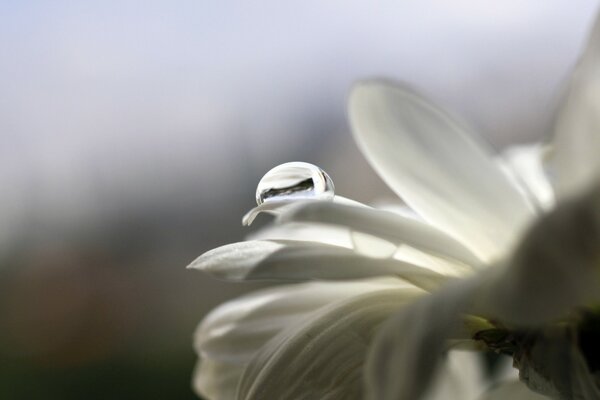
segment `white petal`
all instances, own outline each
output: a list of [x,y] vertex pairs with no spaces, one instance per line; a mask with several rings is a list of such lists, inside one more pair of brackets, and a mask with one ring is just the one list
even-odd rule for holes
[[514,180],[515,185],[522,188],[525,196],[531,198],[535,206],[542,210],[550,210],[554,205],[555,201],[553,189],[544,167],[544,159],[548,152],[548,148],[539,144],[517,146],[509,148],[502,153],[501,164],[506,167],[510,177]]
[[[524,327],[546,323],[568,315],[576,307],[600,302],[600,275],[598,266],[600,235],[600,187],[579,199],[563,203],[554,211],[543,218],[528,234],[515,255],[504,268],[490,268],[471,278],[447,285],[435,293],[416,302],[388,320],[383,326],[374,342],[369,360],[368,383],[370,398],[380,400],[419,400],[430,382],[448,340],[460,332],[460,315],[471,314],[499,320],[506,324]],[[588,381],[572,383],[582,390],[592,391]]]
[[558,197],[566,197],[580,192],[598,180],[600,176],[600,158],[597,153],[600,148],[600,23],[597,19],[590,36],[587,48],[573,74],[571,84],[555,123],[553,143],[554,153],[549,163],[555,178],[555,185]]
[[390,289],[365,294],[348,300],[335,303],[311,317],[301,326],[284,331],[267,344],[255,357],[244,373],[238,394],[239,400],[270,399],[306,399],[345,400],[362,398],[362,369],[367,349],[379,323],[405,303],[420,295],[419,291],[408,289]]
[[451,237],[435,228],[431,225],[416,219],[402,216],[395,213],[370,208],[356,207],[324,202],[317,203],[307,203],[291,207],[279,217],[282,221],[309,222],[317,222],[348,227],[353,230],[369,234],[387,241],[398,244],[405,244],[439,256],[453,259],[476,268],[483,263],[473,253],[460,243]]
[[352,231],[351,234],[352,243],[355,251],[359,254],[374,258],[382,258],[384,259],[393,257],[398,248],[397,244],[376,236],[357,231]]
[[351,95],[349,105],[350,120],[355,138],[361,150],[373,167],[392,189],[405,200],[408,205],[437,227],[455,237],[486,261],[501,255],[516,239],[516,235],[531,216],[532,211],[528,203],[493,161],[490,151],[477,142],[456,122],[443,112],[408,89],[379,82],[368,82],[357,85]]
[[336,195],[331,201],[299,199],[287,199],[268,201],[265,202],[252,209],[245,214],[242,219],[242,224],[246,226],[250,225],[260,213],[268,213],[274,215],[278,215],[290,206],[295,204],[302,203],[325,202],[333,202],[341,204],[351,205],[361,207],[368,207],[362,203]]
[[349,248],[353,247],[349,229],[344,227],[335,226],[316,223],[286,223],[284,224],[271,224],[261,229],[251,233],[246,238],[246,240],[288,240],[311,241],[343,247]]
[[198,269],[209,272],[216,270],[223,276],[230,276],[235,277],[241,266],[251,266],[259,264],[272,254],[285,247],[285,242],[267,241],[247,241],[237,243],[229,244],[213,249],[203,254],[191,263],[187,268]]
[[[546,216],[530,231],[514,257],[505,268],[490,268],[469,279],[447,285],[439,291],[411,305],[385,323],[374,343],[367,371],[371,398],[379,400],[418,400],[429,384],[448,339],[460,332],[460,315],[473,314],[496,319],[513,326],[536,326],[565,316],[574,309],[583,305],[600,303],[600,275],[598,266],[600,235],[600,187],[594,191],[572,202],[564,202],[554,211]],[[572,383],[585,390],[591,390],[591,386],[585,381]]]
[[481,294],[478,300],[478,306],[494,312],[496,317],[507,323],[519,325],[535,325],[566,316],[573,308],[600,302],[600,268],[598,262],[600,258],[600,187],[577,198],[562,202],[555,210],[541,218],[535,226],[529,231],[511,259],[506,260],[505,270],[497,269],[497,278]]
[[480,397],[480,400],[508,400],[506,399],[515,400],[545,400],[549,398],[531,391],[525,384],[515,379],[514,381],[504,382],[493,388]]
[[380,329],[371,347],[366,369],[368,399],[379,400],[412,400],[423,399],[430,387],[443,353],[447,348],[450,339],[469,339],[469,335],[462,323],[463,312],[468,310],[479,285],[478,279],[471,279],[450,284],[431,295],[418,300],[387,320]]
[[208,400],[231,400],[235,398],[237,387],[244,368],[239,366],[230,364],[223,362],[206,359],[198,362],[193,373],[193,387],[195,392],[200,396]]
[[320,308],[330,303],[372,291],[402,286],[402,282],[395,279],[376,279],[348,282],[317,282],[294,285],[287,285],[261,290],[227,302],[214,309],[200,324],[194,336],[194,344],[197,352],[204,358],[225,362],[234,365],[245,365],[261,346],[283,329],[299,322]]
[[468,351],[449,351],[444,361],[443,366],[439,371],[427,390],[423,400],[477,400],[485,389],[487,384],[483,375],[484,366],[479,353]]
[[474,267],[470,265],[459,262],[455,262],[448,258],[436,256],[407,245],[400,245],[397,249],[394,255],[394,258],[405,262],[426,268],[445,276],[454,277],[462,277],[467,276],[473,273]]
[[372,203],[372,207],[380,210],[392,212],[399,215],[403,217],[410,218],[423,221],[422,219],[416,212],[406,205],[401,203],[387,200],[380,200]]
[[447,277],[428,269],[395,259],[378,259],[362,256],[350,249],[312,242],[292,241],[252,241],[229,244],[212,250],[202,255],[188,267],[202,270],[219,278],[237,281],[248,280],[264,280],[297,281],[319,279],[356,279],[379,276],[397,276],[417,286],[430,290],[434,289],[447,280]]

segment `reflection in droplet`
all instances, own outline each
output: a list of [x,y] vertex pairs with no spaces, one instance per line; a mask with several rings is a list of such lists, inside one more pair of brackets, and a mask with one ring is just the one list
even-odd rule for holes
[[302,162],[289,162],[278,166],[267,172],[260,181],[257,187],[256,194],[256,200],[258,205],[272,201],[300,199],[328,200],[334,198],[334,187],[333,182],[326,172],[314,165]]

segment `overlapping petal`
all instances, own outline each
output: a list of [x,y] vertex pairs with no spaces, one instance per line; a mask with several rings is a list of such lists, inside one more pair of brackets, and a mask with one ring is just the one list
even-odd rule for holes
[[325,306],[366,293],[403,286],[402,282],[392,278],[377,279],[343,282],[314,282],[295,285],[286,285],[257,291],[225,303],[213,310],[200,324],[194,336],[194,347],[201,358],[194,374],[194,386],[197,392],[213,400],[233,400],[242,372],[250,361],[261,348],[275,336],[285,329],[291,329]]
[[362,370],[367,348],[380,323],[405,303],[420,295],[421,291],[406,287],[399,287],[392,289],[376,291],[332,304],[305,320],[302,326],[283,331],[263,347],[245,371],[239,388],[238,399],[243,400],[266,399],[311,399],[338,400],[360,399],[363,395]]
[[422,298],[403,309],[386,321],[379,330],[370,351],[365,372],[368,399],[377,400],[410,400],[423,399],[437,370],[443,353],[448,349],[448,340],[469,336],[460,318],[470,307],[477,283],[472,279],[456,282],[429,296]]
[[575,307],[600,302],[600,185],[579,196],[559,204],[556,209],[539,220],[526,235],[523,241],[507,263],[506,269],[498,268],[496,280],[479,297],[479,304],[488,309],[494,309],[495,316],[506,322],[522,326],[534,326],[555,320],[565,315]]
[[351,95],[349,105],[350,119],[354,135],[359,147],[370,163],[389,186],[423,217],[442,230],[452,235],[484,260],[489,261],[505,253],[518,238],[518,234],[533,214],[530,204],[493,161],[492,154],[459,124],[445,113],[407,88],[378,81],[357,84]]
[[269,240],[273,241],[290,240],[311,241],[343,247],[349,248],[353,248],[353,244],[350,230],[346,227],[322,224],[320,223],[299,223],[290,222],[282,224],[280,223],[270,224],[263,228],[253,232],[246,236],[246,240]]
[[[367,375],[371,398],[381,400],[413,400],[421,398],[437,367],[441,355],[452,337],[461,330],[461,318],[467,313],[500,320],[509,326],[525,328],[538,327],[565,317],[578,307],[600,302],[600,188],[596,188],[578,198],[561,204],[530,230],[512,258],[496,268],[486,270],[468,279],[453,283],[407,307],[386,322],[381,329],[371,351]],[[577,390],[592,392],[593,386],[584,381],[572,381]],[[560,365],[555,360],[541,365]],[[586,374],[579,374],[576,378],[585,380]],[[597,399],[589,396],[581,399]]]
[[380,276],[397,276],[417,286],[431,291],[447,280],[448,277],[423,267],[391,258],[379,259],[362,256],[351,249],[314,242],[296,241],[247,241],[225,245],[207,252],[190,264],[189,268],[196,268],[220,278],[237,281],[259,280],[296,281],[323,279],[356,279]]
[[457,261],[472,269],[477,269],[483,262],[463,245],[445,233],[422,221],[400,215],[396,213],[369,208],[356,207],[325,202],[313,202],[298,205],[290,208],[279,217],[284,221],[310,222],[343,226],[355,231],[359,231],[396,244],[405,244],[425,252]]
[[[350,97],[350,120],[357,143],[373,167],[423,220],[377,210],[336,197],[334,203],[282,201],[264,203],[243,217],[247,225],[262,211],[279,215],[276,225],[257,233],[252,241],[224,246],[202,255],[190,265],[224,279],[298,281],[318,279],[331,281],[268,289],[221,306],[205,319],[196,333],[196,348],[202,359],[194,382],[198,392],[212,399],[249,400],[279,398],[331,400],[361,398],[364,393],[372,400],[454,400],[543,399],[518,382],[507,382],[484,393],[479,377],[461,380],[449,363],[442,362],[454,340],[470,339],[469,319],[491,322],[498,320],[508,329],[528,329],[551,324],[591,302],[600,303],[600,187],[591,188],[600,177],[600,86],[600,27],[597,23],[556,122],[554,142],[549,147],[535,146],[514,148],[497,157],[453,119],[409,89],[376,80],[358,85]],[[557,397],[599,400],[600,392],[579,349],[567,336],[538,341],[513,357],[529,387]],[[430,296],[421,296],[425,290],[436,289],[452,275],[473,271],[487,263],[495,266],[462,281],[453,280]],[[533,217],[543,215],[531,229],[526,229]],[[556,179],[553,189],[549,186],[547,171]],[[552,152],[546,167],[543,163],[548,147]]]
[[238,383],[242,374],[244,367],[226,362],[204,358],[199,361],[194,369],[192,385],[196,393],[205,398],[212,400],[231,400],[235,398]]
[[[274,200],[266,201],[248,211],[242,218],[242,224],[247,226],[251,225],[257,216],[262,213],[266,213],[274,215],[278,215],[288,208],[300,202],[306,202],[323,201],[321,200],[314,200],[289,198],[289,199],[284,198]],[[354,200],[346,198],[342,196],[337,195],[330,201],[332,201],[338,204],[343,204],[361,207],[368,207],[368,206]]]

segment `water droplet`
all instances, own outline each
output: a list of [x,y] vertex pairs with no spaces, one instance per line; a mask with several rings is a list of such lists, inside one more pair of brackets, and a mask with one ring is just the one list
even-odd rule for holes
[[314,165],[302,162],[289,162],[278,166],[267,172],[260,181],[257,187],[256,194],[256,200],[258,205],[272,201],[298,199],[313,199],[326,200],[334,198],[334,186],[333,182],[326,172]]

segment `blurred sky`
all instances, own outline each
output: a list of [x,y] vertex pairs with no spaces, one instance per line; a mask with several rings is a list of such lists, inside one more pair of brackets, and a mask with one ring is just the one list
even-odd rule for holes
[[347,134],[344,119],[345,97],[352,82],[363,77],[387,76],[413,84],[448,105],[501,145],[539,135],[558,85],[574,62],[597,6],[597,1],[542,0],[489,2],[469,0],[447,1],[345,1],[259,2],[227,1],[104,1],[100,2],[34,1],[0,3],[0,182],[7,188],[2,205],[3,235],[9,227],[19,230],[24,220],[51,218],[55,224],[77,223],[82,218],[100,217],[125,203],[149,205],[182,195],[180,190],[192,192],[199,208],[224,203],[239,180],[253,179],[276,163],[295,157],[296,149],[324,148],[335,134]]
[[[187,262],[213,246],[241,239],[246,232],[240,225],[241,214],[253,205],[255,187],[262,174],[279,163],[297,160],[317,163],[331,174],[338,192],[367,202],[389,194],[355,149],[346,123],[345,102],[351,83],[366,77],[383,76],[410,83],[466,120],[498,148],[538,138],[548,130],[551,112],[598,9],[598,0],[509,0],[488,3],[474,0],[336,1],[101,1],[55,1],[0,1],[0,268],[10,269],[10,275],[0,275],[0,302],[0,324],[16,326],[0,339],[0,358],[8,348],[12,357],[64,353],[72,344],[75,330],[93,325],[96,339],[122,335],[96,326],[123,327],[130,347],[138,350],[170,348],[169,340],[187,350],[194,323],[214,304],[240,291],[183,269]],[[45,335],[34,335],[41,324],[54,325],[57,342],[44,347]],[[91,296],[106,307],[70,307]],[[97,350],[108,360],[116,348],[105,345]],[[97,326],[81,320],[91,314]],[[91,362],[88,354],[79,363]]]

